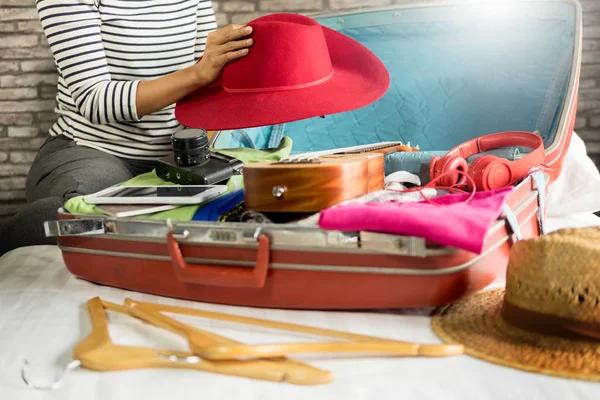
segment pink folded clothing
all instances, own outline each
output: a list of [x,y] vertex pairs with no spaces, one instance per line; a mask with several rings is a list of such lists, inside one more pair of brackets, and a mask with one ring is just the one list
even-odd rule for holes
[[331,207],[321,212],[319,223],[320,228],[327,230],[356,231],[370,231],[426,238],[437,243],[463,249],[478,254],[482,253],[486,235],[493,222],[500,217],[505,200],[514,188],[512,186],[496,190],[477,192],[467,201],[473,194],[450,194],[430,199],[438,205],[424,201],[408,203],[391,201],[376,203],[350,204]]

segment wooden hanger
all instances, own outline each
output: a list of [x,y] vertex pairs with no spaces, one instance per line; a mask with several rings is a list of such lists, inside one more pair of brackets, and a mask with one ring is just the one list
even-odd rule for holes
[[266,368],[253,362],[213,362],[197,358],[192,362],[174,362],[158,355],[162,354],[167,357],[172,356],[178,359],[189,359],[195,356],[191,353],[162,350],[158,350],[151,348],[115,345],[110,339],[105,309],[127,314],[127,308],[101,300],[97,297],[90,300],[87,304],[93,327],[92,331],[74,350],[74,357],[81,362],[84,367],[94,370],[103,371],[113,371],[150,368],[183,368],[252,378],[256,379],[280,382],[286,380],[286,374],[280,370],[272,368]]
[[197,355],[211,360],[228,360],[246,357],[254,358],[277,357],[288,354],[313,353],[374,353],[406,356],[443,357],[460,355],[464,353],[464,346],[457,344],[421,344],[394,340],[327,329],[226,314],[181,307],[142,302],[135,302],[139,306],[146,310],[158,313],[165,312],[199,317],[282,330],[345,340],[349,342],[304,343],[279,344],[267,345],[246,345],[232,344],[207,347],[205,342],[200,340],[196,342],[194,336],[189,336],[191,350]]
[[[327,375],[329,380],[322,378],[327,374],[307,373],[308,368],[298,365],[296,371],[291,363],[284,368],[276,362],[254,361],[216,361],[204,360],[192,353],[131,346],[123,346],[114,344],[109,335],[107,318],[105,310],[109,310],[129,315],[127,307],[107,302],[96,297],[89,300],[86,305],[91,319],[92,327],[91,333],[74,348],[73,353],[74,360],[68,365],[60,379],[49,385],[35,385],[28,380],[25,373],[27,364],[26,359],[22,371],[22,378],[28,386],[41,390],[52,390],[58,388],[67,372],[79,367],[83,367],[97,371],[118,371],[151,368],[183,368],[268,381],[307,384],[313,384],[316,376],[322,380],[317,383],[331,380],[331,374]],[[226,339],[215,335],[211,343],[222,343],[221,339]]]
[[218,360],[254,359],[256,358],[273,357],[292,354],[321,353],[330,353],[374,354],[394,356],[448,357],[463,354],[463,347],[459,345],[446,345],[440,346],[422,345],[415,343],[382,342],[335,342],[301,343],[266,344],[256,345],[226,345],[206,347],[193,352],[205,359]]
[[[159,312],[154,311],[143,305],[130,299],[125,299],[124,306],[129,314],[158,327],[168,330],[181,336],[187,339],[189,345],[192,352],[197,355],[202,352],[205,347],[210,348],[217,348],[222,345],[227,346],[242,346],[244,345],[231,339],[184,324]],[[256,368],[274,371],[280,371],[285,374],[285,381],[289,383],[300,385],[317,385],[331,382],[333,379],[333,374],[329,371],[322,370],[301,362],[280,356],[276,356],[276,358],[270,358],[266,360],[256,360],[254,364]]]

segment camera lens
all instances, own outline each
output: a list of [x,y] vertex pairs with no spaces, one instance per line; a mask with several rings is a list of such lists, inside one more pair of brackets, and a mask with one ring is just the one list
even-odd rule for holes
[[172,144],[175,161],[179,166],[201,166],[205,164],[209,161],[209,144],[207,132],[202,129],[185,129],[172,135]]

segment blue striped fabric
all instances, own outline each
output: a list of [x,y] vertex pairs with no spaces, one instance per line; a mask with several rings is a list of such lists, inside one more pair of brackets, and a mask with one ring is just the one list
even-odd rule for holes
[[122,157],[137,159],[151,159],[165,156],[170,150],[170,135],[183,127],[174,118],[174,105],[141,118],[136,114],[136,90],[140,81],[154,79],[193,65],[203,53],[208,34],[217,28],[211,0],[35,0],[39,17],[52,51],[59,74],[56,112],[60,118],[50,130],[51,135],[64,135],[75,140],[78,144],[98,149]]

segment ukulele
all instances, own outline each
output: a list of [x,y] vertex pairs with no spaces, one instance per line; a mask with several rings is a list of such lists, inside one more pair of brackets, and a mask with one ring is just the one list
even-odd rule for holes
[[283,158],[276,162],[266,162],[246,164],[243,169],[245,205],[248,210],[260,212],[292,212],[297,213],[316,212],[344,201],[384,189],[385,185],[384,154],[395,151],[419,151],[417,149],[394,142],[390,144],[360,146],[299,155]]

